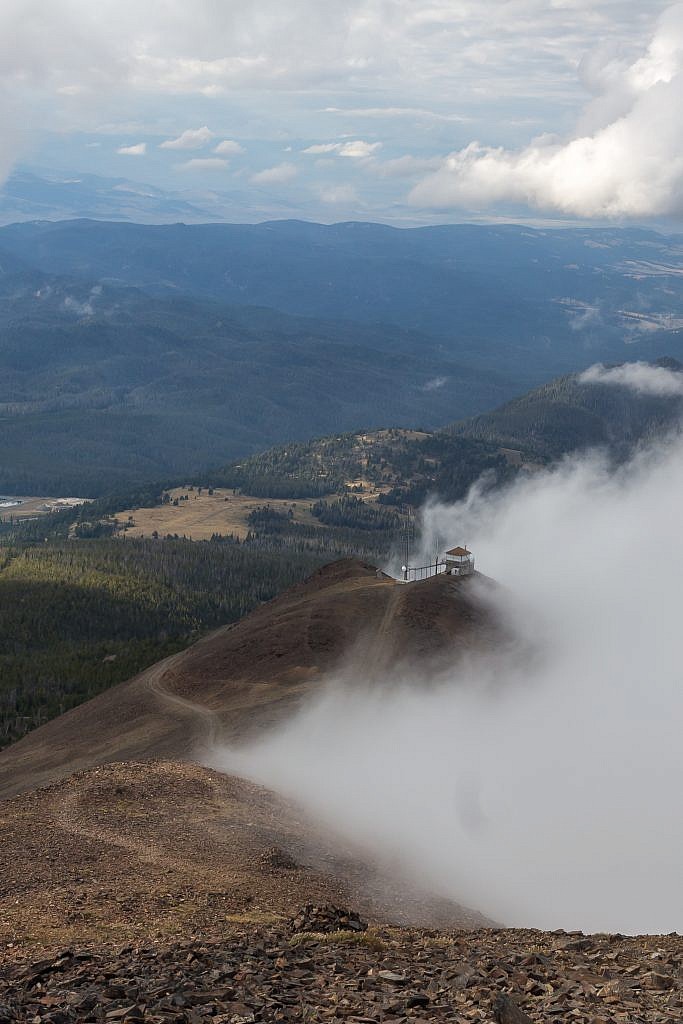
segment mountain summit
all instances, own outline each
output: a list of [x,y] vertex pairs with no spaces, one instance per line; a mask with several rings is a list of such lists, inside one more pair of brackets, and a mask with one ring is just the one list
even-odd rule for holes
[[219,740],[241,743],[282,720],[324,684],[326,674],[358,655],[358,674],[370,682],[400,664],[418,659],[427,666],[451,656],[454,646],[467,649],[492,643],[499,628],[479,593],[493,584],[479,574],[461,579],[444,574],[406,586],[360,560],[349,559],[332,563],[238,622],[214,632],[190,648],[155,665],[133,679],[111,689],[36,730],[0,753],[0,798],[54,782],[70,773],[106,763],[164,758],[190,760]]
[[317,825],[297,806],[260,786],[198,765],[218,742],[236,744],[255,737],[286,718],[321,689],[331,670],[343,663],[355,666],[359,684],[374,685],[404,661],[433,665],[454,652],[492,643],[498,628],[481,595],[493,584],[477,574],[460,578],[442,575],[405,586],[358,559],[331,564],[232,626],[218,630],[195,645],[38,729],[0,753],[0,815],[4,838],[0,855],[0,942],[29,934],[42,943],[183,934],[189,929],[292,915],[305,902],[357,907],[376,920],[444,927],[477,927],[486,919],[458,904],[435,896],[350,841]]

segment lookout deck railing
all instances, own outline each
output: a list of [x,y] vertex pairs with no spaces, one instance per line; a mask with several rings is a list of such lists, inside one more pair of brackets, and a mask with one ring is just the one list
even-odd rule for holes
[[405,566],[402,567],[403,580],[408,582],[427,579],[432,576],[438,575],[446,570],[446,561],[437,561],[424,566],[415,567]]

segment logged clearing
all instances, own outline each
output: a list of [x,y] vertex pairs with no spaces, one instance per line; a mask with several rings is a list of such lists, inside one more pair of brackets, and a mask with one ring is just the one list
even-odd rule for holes
[[[208,540],[214,535],[228,536],[232,534],[242,540],[249,532],[248,516],[257,509],[269,506],[276,511],[288,513],[291,509],[293,522],[320,528],[323,524],[310,512],[314,501],[310,499],[286,499],[259,497],[238,493],[228,488],[217,488],[210,494],[207,488],[202,490],[180,487],[169,490],[171,502],[156,507],[128,509],[117,514],[115,518],[121,529],[117,536],[149,537],[156,531],[161,538],[170,534],[194,540]],[[367,502],[375,501],[380,492],[367,481],[355,480],[348,483],[363,486],[363,499]],[[327,499],[338,497],[335,493],[323,496]]]
[[[126,510],[117,514],[116,519],[127,535],[136,537],[151,536],[155,530],[162,538],[169,534],[183,536],[193,540],[208,540],[215,534],[226,536],[232,534],[241,539],[245,538],[249,530],[248,521],[249,514],[257,509],[267,505],[276,510],[287,512],[291,509],[293,521],[319,527],[321,523],[311,513],[312,500],[272,499],[233,493],[232,489],[216,488],[211,495],[205,488],[201,491],[180,487],[169,491],[171,502],[157,507]],[[177,498],[178,505],[173,504]]]

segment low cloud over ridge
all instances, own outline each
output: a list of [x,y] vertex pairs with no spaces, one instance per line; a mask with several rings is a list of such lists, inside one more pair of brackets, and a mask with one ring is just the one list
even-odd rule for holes
[[643,362],[635,362],[607,368],[602,364],[597,364],[589,368],[581,374],[580,381],[585,383],[610,384],[626,387],[641,394],[664,397],[683,396],[683,372],[677,371]]
[[[509,924],[638,932],[665,932],[680,928],[683,915],[679,865],[683,859],[683,822],[678,811],[681,772],[680,583],[683,574],[679,511],[683,500],[683,443],[677,437],[640,453],[616,471],[600,454],[571,459],[496,496],[474,492],[458,506],[431,505],[425,512],[425,547],[430,554],[435,541],[468,541],[482,570],[504,584],[497,601],[520,635],[520,654],[501,663],[494,655],[470,662],[425,685],[418,665],[381,689],[365,687],[360,666],[349,688],[347,679],[331,680],[325,695],[272,736],[244,751],[219,751],[212,762],[289,794],[310,810],[440,891]],[[531,644],[538,652],[532,660],[522,654]]]

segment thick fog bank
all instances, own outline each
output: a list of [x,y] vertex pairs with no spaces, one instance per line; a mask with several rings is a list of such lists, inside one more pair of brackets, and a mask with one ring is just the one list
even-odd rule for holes
[[424,549],[431,554],[435,535],[451,543],[467,542],[476,555],[478,568],[504,585],[497,600],[520,634],[520,652],[532,642],[537,657],[483,658],[425,686],[419,668],[381,689],[346,688],[343,679],[332,680],[323,696],[278,733],[245,751],[219,751],[212,762],[298,798],[304,805],[446,894],[509,924],[637,932],[683,930],[683,818],[681,802],[683,579],[683,445],[679,438],[642,452],[615,473],[599,455],[575,459],[525,480],[495,498],[475,492],[454,508],[435,504],[424,510]]

